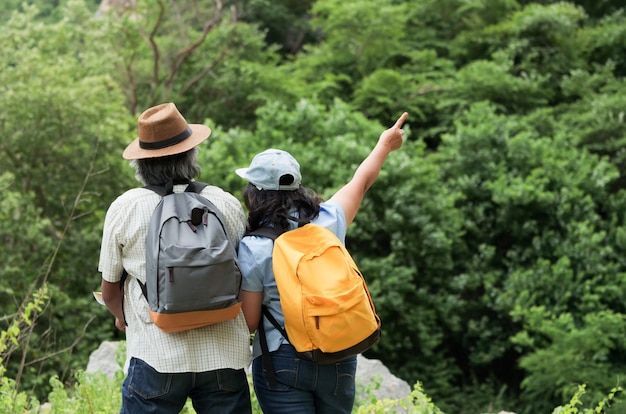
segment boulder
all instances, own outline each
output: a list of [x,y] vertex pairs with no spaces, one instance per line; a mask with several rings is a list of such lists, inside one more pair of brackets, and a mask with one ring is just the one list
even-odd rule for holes
[[380,400],[387,398],[392,399],[402,399],[408,396],[411,392],[411,386],[405,381],[393,375],[389,370],[380,360],[374,359],[368,359],[361,355],[357,357],[357,365],[356,380],[359,387],[367,387],[369,385],[377,399]]
[[[411,393],[411,388],[408,383],[391,374],[387,367],[379,360],[366,358],[359,354],[358,359],[356,378],[359,389],[364,389],[369,388],[373,394],[378,399],[401,399],[406,397]],[[114,378],[117,371],[122,370],[122,367],[118,364],[116,356],[119,344],[117,341],[105,341],[90,355],[86,371],[88,373],[101,372],[110,378]]]
[[122,370],[122,367],[118,364],[116,356],[119,344],[117,341],[106,341],[101,343],[99,347],[94,351],[90,355],[87,366],[85,371],[88,373],[103,372],[108,378],[114,378],[116,371]]

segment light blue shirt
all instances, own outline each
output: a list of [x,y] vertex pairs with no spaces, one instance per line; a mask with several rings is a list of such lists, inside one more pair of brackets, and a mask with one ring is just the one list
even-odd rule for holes
[[[284,326],[284,318],[280,302],[278,290],[272,269],[272,256],[273,242],[270,238],[255,236],[246,236],[241,240],[238,250],[238,259],[243,278],[243,290],[254,292],[263,292],[263,303],[282,326]],[[311,222],[331,230],[345,244],[346,224],[345,214],[341,206],[332,202],[325,202],[320,205],[320,215]],[[281,344],[289,342],[281,336],[281,333],[262,315],[260,320],[264,324],[269,352],[277,350]],[[253,340],[253,358],[262,355],[258,333]],[[294,228],[297,223],[292,223]]]

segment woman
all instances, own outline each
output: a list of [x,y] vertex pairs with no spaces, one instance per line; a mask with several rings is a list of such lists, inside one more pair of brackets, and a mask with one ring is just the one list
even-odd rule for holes
[[[264,226],[272,226],[283,230],[297,227],[299,222],[311,222],[329,229],[344,242],[347,229],[355,217],[365,194],[375,181],[389,153],[400,148],[403,142],[403,132],[401,128],[409,114],[403,113],[393,126],[382,133],[375,147],[357,169],[352,179],[325,203],[315,192],[301,186],[300,164],[288,153],[277,149],[270,149],[256,155],[248,168],[237,169],[237,174],[250,182],[243,191],[244,202],[248,210],[248,232]],[[277,384],[270,386],[262,366],[261,351],[258,334],[254,338],[252,368],[254,389],[263,412],[274,414],[286,413],[350,413],[354,404],[355,388],[356,357],[351,357],[334,364],[319,364],[299,358],[290,344],[272,324],[264,318],[263,324]],[[278,291],[272,269],[272,257],[273,240],[264,237],[250,236],[243,238],[239,246],[239,262],[244,279],[242,296],[244,316],[251,333],[256,331],[262,318],[261,305],[266,306],[281,326],[284,322]]]

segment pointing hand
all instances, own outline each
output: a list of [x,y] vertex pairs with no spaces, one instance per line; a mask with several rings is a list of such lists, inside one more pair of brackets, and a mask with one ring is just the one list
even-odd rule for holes
[[404,141],[404,131],[401,129],[404,123],[408,116],[408,112],[404,112],[398,119],[394,125],[390,128],[384,131],[379,138],[379,142],[385,145],[392,151],[399,149],[402,145]]

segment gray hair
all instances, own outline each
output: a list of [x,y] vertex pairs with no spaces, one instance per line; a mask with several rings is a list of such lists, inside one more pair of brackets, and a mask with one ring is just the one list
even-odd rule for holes
[[135,168],[135,178],[144,185],[162,185],[166,183],[171,179],[176,180],[180,180],[184,179],[191,180],[195,178],[200,172],[200,168],[197,159],[197,146],[190,150],[179,154],[164,157],[150,158],[131,160],[130,165]]

